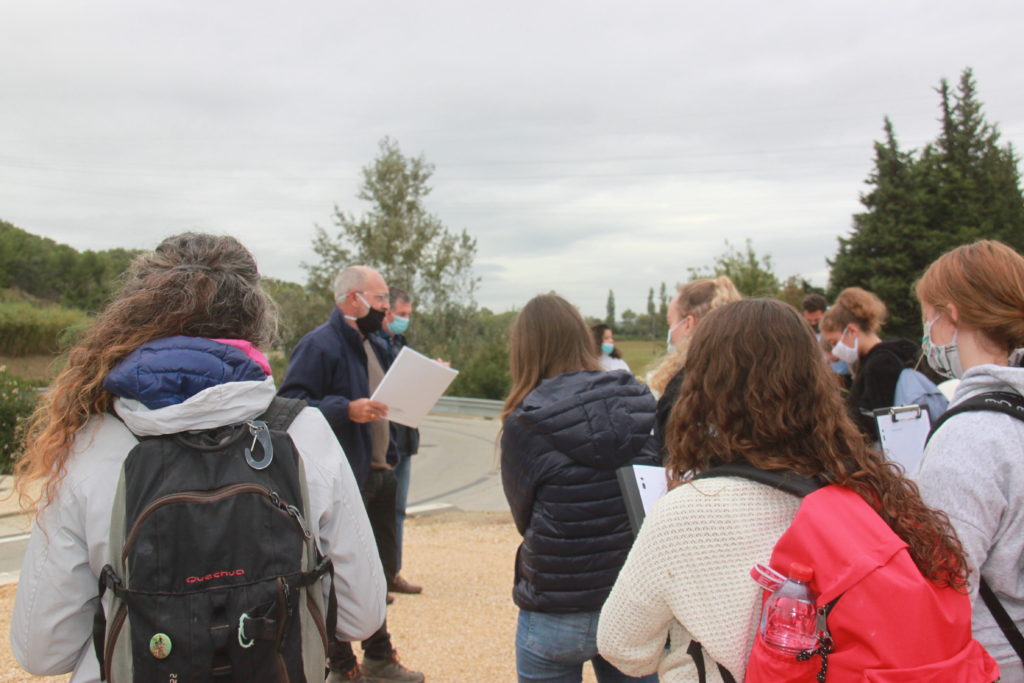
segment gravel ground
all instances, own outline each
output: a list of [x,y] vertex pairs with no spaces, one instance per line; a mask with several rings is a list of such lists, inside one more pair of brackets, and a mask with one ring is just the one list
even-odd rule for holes
[[[424,672],[428,681],[462,683],[502,683],[515,681],[514,639],[517,610],[511,600],[514,556],[520,539],[508,512],[449,512],[407,520],[403,576],[424,587],[424,593],[412,596],[400,595],[389,609],[389,627],[402,661],[408,666]],[[22,672],[13,659],[7,636],[15,586],[0,586],[0,681],[65,681],[67,677],[37,678]],[[595,681],[588,666],[583,681]]]

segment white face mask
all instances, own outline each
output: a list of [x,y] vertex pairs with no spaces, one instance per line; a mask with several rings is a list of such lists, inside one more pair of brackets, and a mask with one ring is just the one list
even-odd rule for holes
[[840,360],[850,364],[857,362],[859,358],[859,336],[854,336],[854,344],[852,347],[844,343],[841,335],[841,337],[833,347],[832,353]]
[[951,343],[944,345],[935,345],[930,338],[930,331],[934,323],[939,319],[937,315],[933,320],[925,322],[924,335],[922,339],[922,349],[929,366],[937,373],[945,377],[958,379],[962,377],[963,371],[957,341],[958,331],[955,327]]
[[668,330],[666,342],[666,348],[668,354],[673,354],[676,349],[672,341],[672,334],[675,329],[686,319],[679,320],[676,324],[671,326]]

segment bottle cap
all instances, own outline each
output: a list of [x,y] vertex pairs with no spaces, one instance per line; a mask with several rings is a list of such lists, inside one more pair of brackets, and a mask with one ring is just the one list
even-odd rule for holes
[[792,562],[790,565],[789,577],[797,581],[808,582],[813,578],[814,573],[812,568],[798,562]]

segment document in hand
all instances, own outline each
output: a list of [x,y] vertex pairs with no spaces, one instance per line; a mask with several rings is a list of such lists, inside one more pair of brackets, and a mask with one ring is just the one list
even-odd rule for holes
[[634,535],[638,534],[642,523],[647,513],[659,499],[667,493],[667,484],[665,468],[660,466],[644,465],[629,465],[620,468],[616,471],[617,477],[623,496],[627,512]]
[[407,347],[403,347],[370,399],[388,405],[388,420],[410,427],[416,428],[458,374],[458,371],[445,366]]
[[930,428],[929,414],[922,406],[910,405],[875,410],[874,414],[879,430],[881,448],[888,459],[901,465],[907,475],[914,475],[923,456],[924,448]]

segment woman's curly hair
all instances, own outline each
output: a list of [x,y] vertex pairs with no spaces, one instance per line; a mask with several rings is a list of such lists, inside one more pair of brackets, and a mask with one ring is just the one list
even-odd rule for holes
[[859,494],[909,546],[909,552],[922,574],[937,584],[965,590],[967,569],[963,550],[945,514],[925,506],[916,485],[880,453],[869,448],[846,411],[843,400],[829,376],[813,334],[794,309],[776,300],[752,299],[728,304],[709,313],[694,332],[687,361],[687,372],[678,401],[673,405],[666,430],[667,466],[674,486],[688,481],[693,474],[717,464],[745,461],[762,470],[787,470],[810,476],[820,475]]
[[[272,343],[276,334],[276,308],[262,288],[256,263],[250,252],[233,237],[185,232],[165,239],[155,250],[136,257],[124,276],[120,291],[68,354],[67,362],[27,422],[22,435],[26,446],[15,463],[17,488],[22,507],[29,509],[44,506],[54,499],[66,471],[66,463],[76,434],[92,416],[108,411],[113,397],[101,385],[112,368],[140,345],[159,338],[178,335],[201,337],[244,339],[264,348]],[[43,480],[41,495],[29,484]]]

